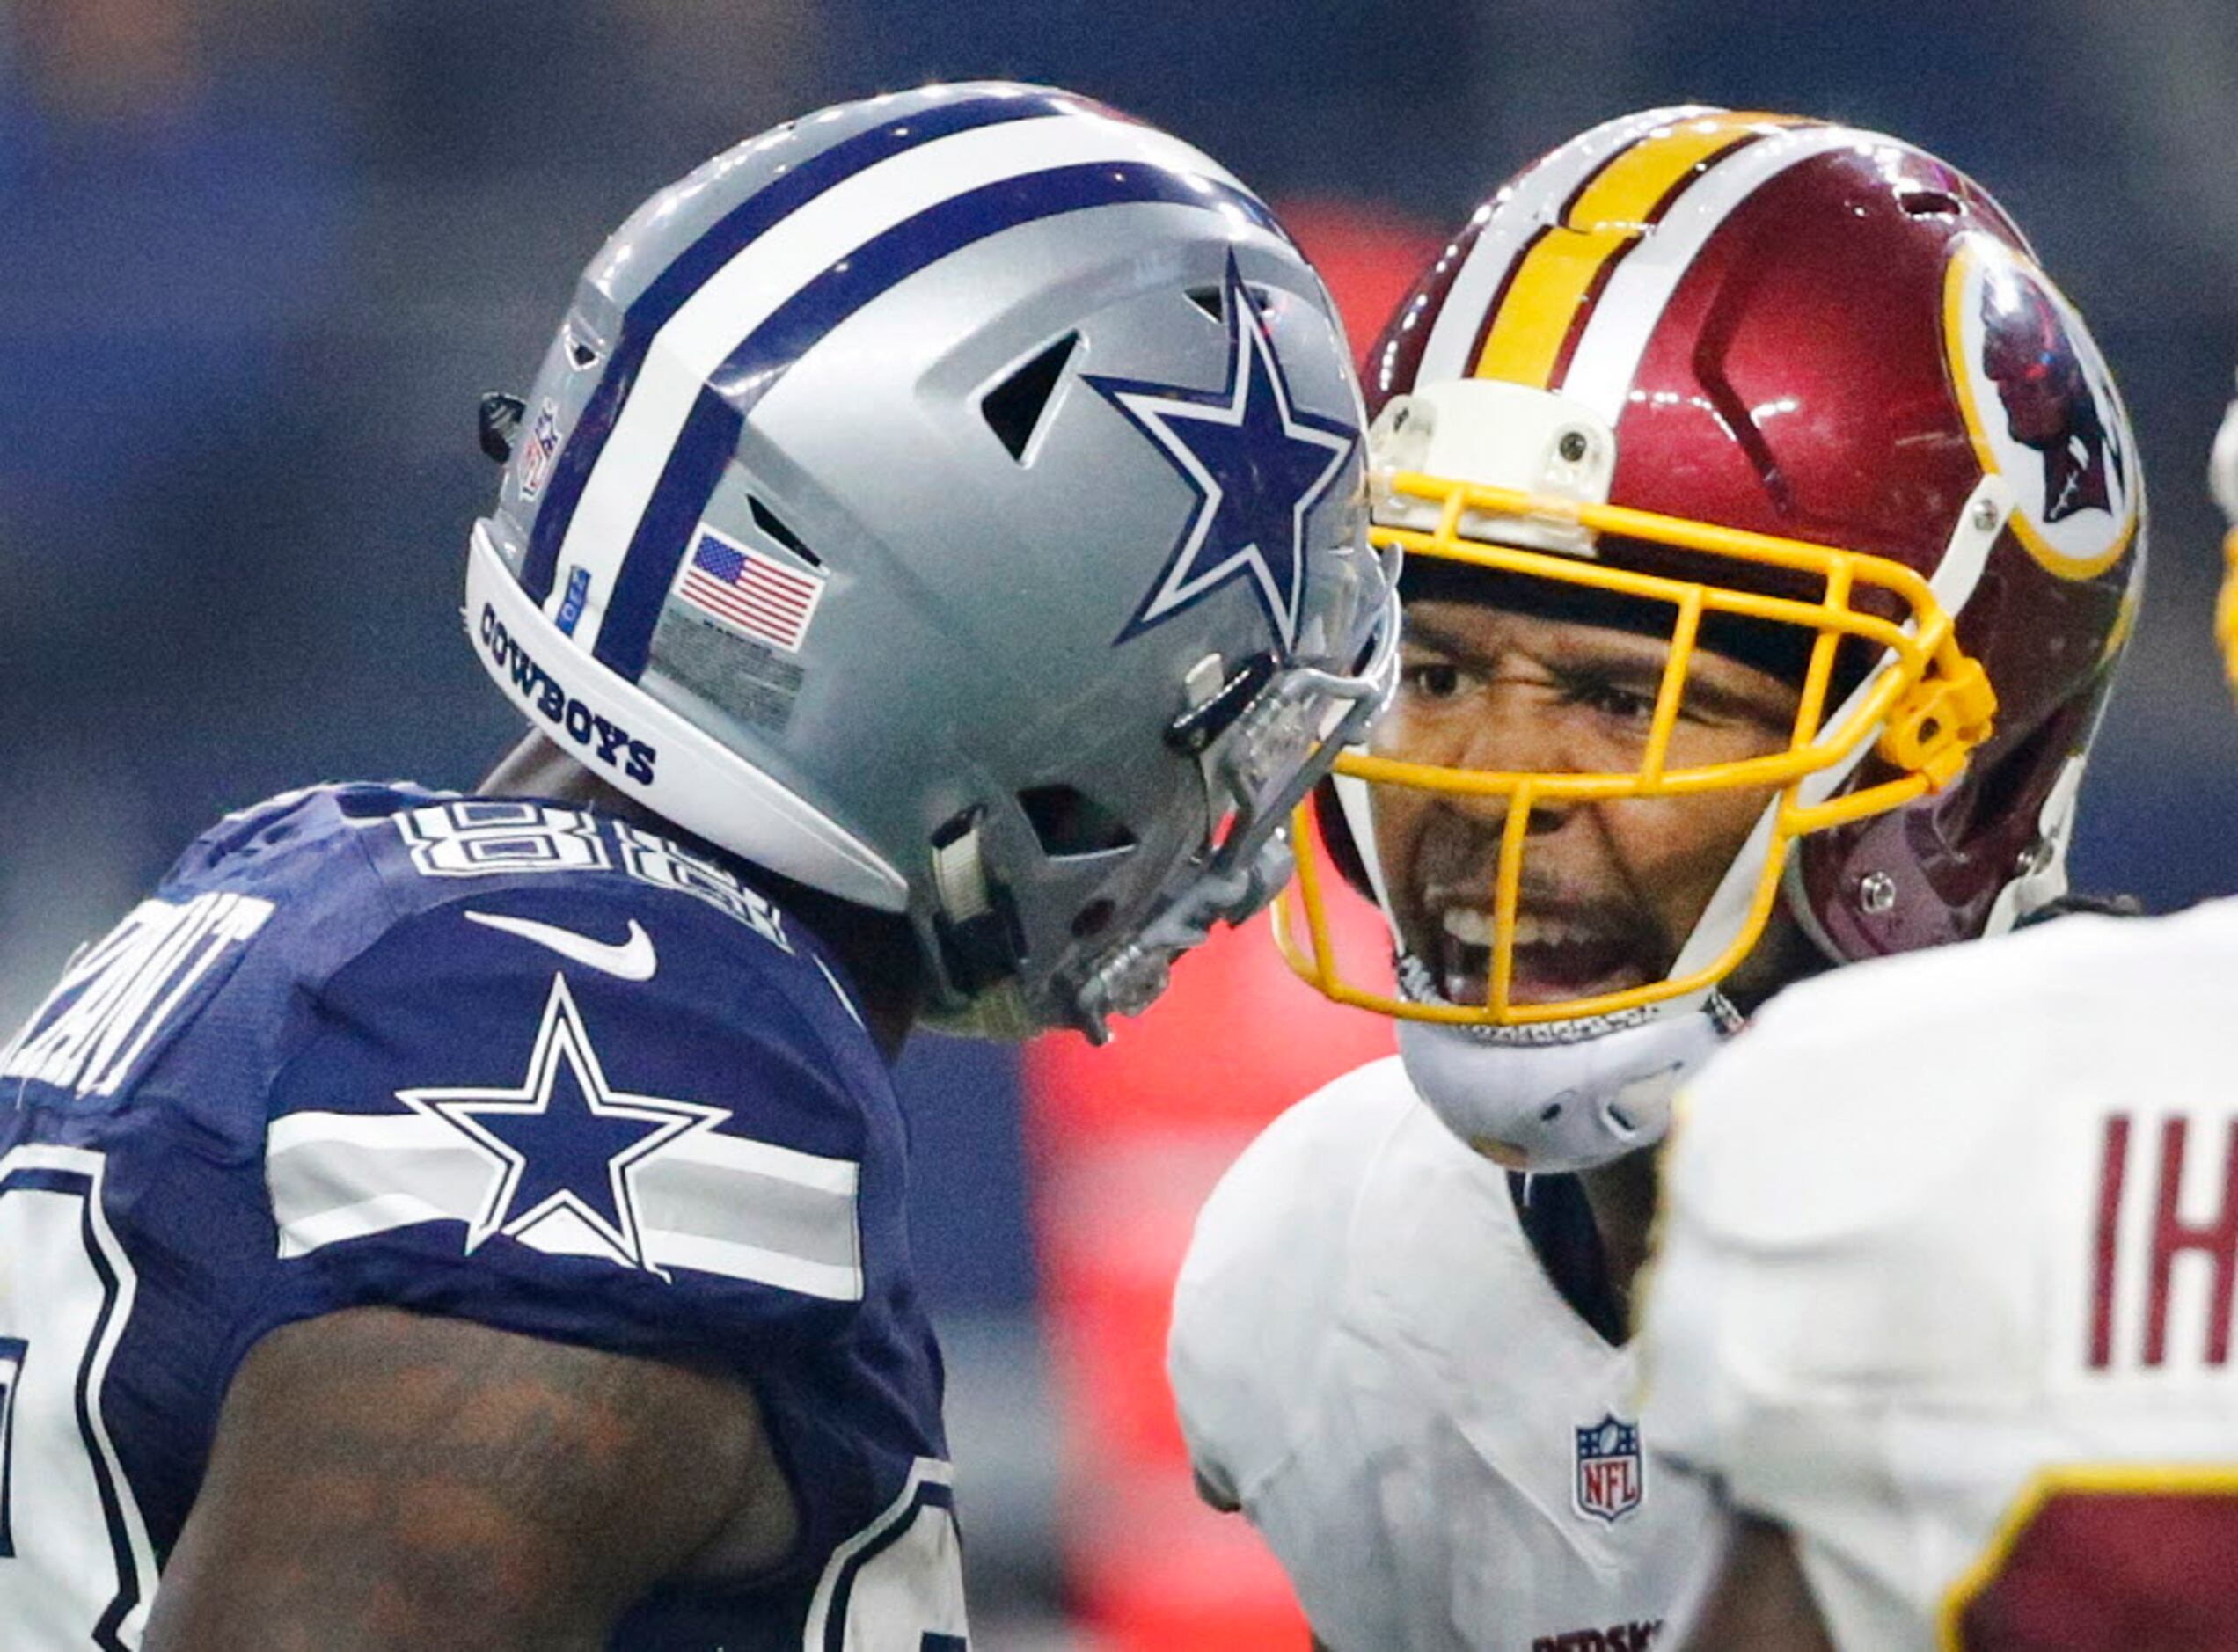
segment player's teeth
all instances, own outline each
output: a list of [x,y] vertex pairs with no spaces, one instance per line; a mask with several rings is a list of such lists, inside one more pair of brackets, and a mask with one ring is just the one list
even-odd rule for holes
[[1442,925],[1445,934],[1466,946],[1489,947],[1492,940],[1492,925],[1488,915],[1478,910],[1464,908],[1449,908],[1442,914]]
[[[1561,918],[1519,914],[1512,925],[1513,945],[1518,947],[1569,945],[1591,940],[1594,932],[1584,924]],[[1440,924],[1447,937],[1467,947],[1489,947],[1493,943],[1493,921],[1488,914],[1478,909],[1452,908],[1441,913]]]

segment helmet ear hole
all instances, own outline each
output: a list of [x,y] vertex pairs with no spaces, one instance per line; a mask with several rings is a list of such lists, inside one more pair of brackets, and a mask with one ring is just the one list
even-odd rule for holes
[[1137,847],[1137,838],[1125,822],[1113,811],[1069,784],[1028,788],[1016,795],[1046,857],[1060,859],[1110,853]]
[[[1986,829],[2021,810],[2024,800],[2042,792],[2073,743],[2073,718],[2058,717],[2034,731],[1980,772],[1967,815],[1970,830]],[[2030,818],[2024,826],[2032,830],[2035,822]]]

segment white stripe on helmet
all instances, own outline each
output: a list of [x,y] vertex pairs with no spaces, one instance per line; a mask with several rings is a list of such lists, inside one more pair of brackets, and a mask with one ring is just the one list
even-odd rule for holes
[[1561,390],[1613,426],[1618,422],[1642,355],[1678,285],[1709,238],[1734,210],[1773,177],[1814,156],[1855,144],[1861,134],[1844,127],[1799,127],[1775,129],[1709,168],[1684,190],[1666,214],[1615,268],[1585,325]]
[[707,378],[746,336],[815,279],[877,235],[917,214],[978,187],[1052,168],[1106,161],[1146,163],[1241,189],[1242,186],[1197,150],[1153,129],[1113,120],[1068,113],[969,129],[898,154],[839,183],[792,213],[731,258],[684,303],[654,338],[638,377],[583,490],[559,553],[559,576],[544,610],[555,618],[568,589],[564,570],[578,567],[589,575],[574,640],[586,653],[596,648],[609,596],[640,518]]
[[1720,110],[1700,106],[1681,106],[1642,112],[1602,123],[1555,150],[1517,179],[1468,255],[1441,309],[1415,378],[1417,385],[1469,376],[1474,366],[1472,356],[1485,313],[1531,236],[1553,221],[1580,186],[1609,158],[1661,128]]

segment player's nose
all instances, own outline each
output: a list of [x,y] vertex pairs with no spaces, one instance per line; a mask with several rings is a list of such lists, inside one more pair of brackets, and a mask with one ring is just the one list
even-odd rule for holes
[[1456,786],[1439,799],[1441,806],[1484,827],[1503,830],[1519,795],[1531,793],[1529,831],[1535,835],[1558,829],[1574,806],[1569,800],[1545,797],[1537,778],[1577,772],[1580,755],[1560,720],[1537,713],[1518,696],[1499,696],[1473,720],[1452,764]]

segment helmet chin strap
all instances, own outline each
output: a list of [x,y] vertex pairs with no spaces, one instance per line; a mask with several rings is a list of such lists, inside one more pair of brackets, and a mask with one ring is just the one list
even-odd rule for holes
[[[1397,1026],[1400,1053],[1411,1084],[1441,1121],[1474,1151],[1511,1170],[1555,1173],[1591,1169],[1657,1142],[1668,1129],[1672,1098],[1681,1084],[1742,1021],[1723,995],[1711,991],[1697,998],[1670,1001],[1612,1015],[1511,1027],[1462,1026],[1403,1020]],[[1401,987],[1412,997],[1429,993],[1427,968],[1410,956],[1401,961]]]

